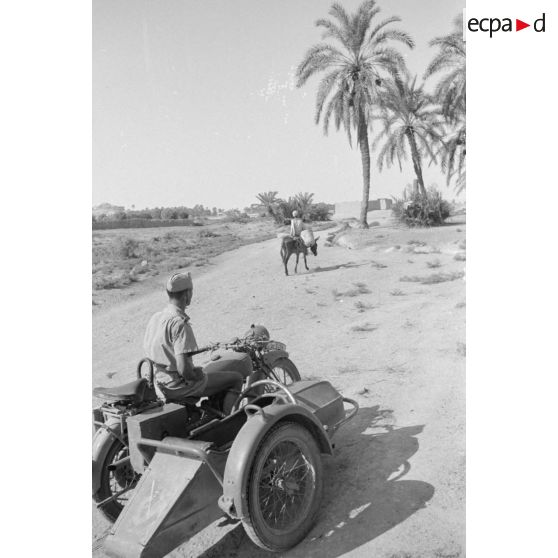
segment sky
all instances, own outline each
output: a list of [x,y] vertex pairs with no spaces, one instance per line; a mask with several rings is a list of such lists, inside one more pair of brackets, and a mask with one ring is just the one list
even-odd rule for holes
[[[93,0],[93,205],[105,202],[136,208],[201,204],[221,208],[245,207],[255,202],[258,192],[274,190],[285,198],[298,192],[314,192],[315,200],[329,203],[362,199],[362,169],[359,149],[350,147],[345,133],[331,128],[328,137],[314,121],[315,97],[319,77],[311,78],[301,90],[295,87],[294,72],[308,48],[322,39],[313,22],[326,16],[332,1],[313,0]],[[380,18],[398,15],[403,21],[396,26],[409,32],[417,44],[412,51],[403,46],[411,72],[421,76],[436,50],[428,46],[428,41],[451,31],[453,18],[461,12],[465,0],[379,0]],[[406,184],[412,182],[414,174],[410,157],[400,173],[399,166],[379,173],[373,153],[370,199],[400,195]],[[439,168],[433,165],[423,170],[426,185],[436,184],[449,200],[455,197]],[[351,12],[360,4],[360,0],[341,0],[342,5]]]

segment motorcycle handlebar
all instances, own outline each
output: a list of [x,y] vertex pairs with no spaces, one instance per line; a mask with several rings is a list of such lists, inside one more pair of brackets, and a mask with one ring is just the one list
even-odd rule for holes
[[236,337],[232,342],[218,342],[198,349],[194,351],[187,352],[185,356],[191,357],[201,353],[220,348],[226,349],[231,348],[235,348],[244,345],[251,345],[255,344],[257,345],[266,344],[272,341],[268,340],[254,340],[246,338],[241,339]]

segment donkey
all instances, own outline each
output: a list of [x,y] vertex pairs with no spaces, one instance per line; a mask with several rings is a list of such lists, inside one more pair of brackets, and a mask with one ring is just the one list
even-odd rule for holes
[[[285,273],[288,277],[287,263],[292,254],[296,254],[295,274],[297,272],[297,268],[299,261],[299,255],[302,253],[304,257],[304,263],[307,271],[309,269],[307,263],[308,248],[300,238],[295,238],[288,236],[282,239],[281,249],[280,252],[281,258],[285,268]],[[317,257],[317,243],[320,236],[316,237],[314,243],[309,248],[313,255]]]

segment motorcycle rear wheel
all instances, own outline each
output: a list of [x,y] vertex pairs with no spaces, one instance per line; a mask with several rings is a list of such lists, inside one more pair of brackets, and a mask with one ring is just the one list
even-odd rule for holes
[[140,477],[133,469],[130,463],[123,464],[113,471],[108,470],[110,465],[128,457],[129,453],[128,446],[123,444],[119,439],[111,438],[111,444],[101,468],[101,475],[100,488],[94,496],[94,499],[98,504],[113,496],[117,493],[125,489],[130,489],[129,491],[114,499],[102,505],[99,509],[108,520],[112,522],[116,521],[124,506],[131,495],[131,491],[138,481]]
[[269,551],[277,552],[284,551],[298,544],[307,534],[313,526],[321,502],[323,486],[323,468],[319,448],[312,434],[303,426],[292,423],[283,423],[271,430],[261,443],[251,468],[245,494],[248,505],[248,513],[242,520],[246,532],[255,544]]

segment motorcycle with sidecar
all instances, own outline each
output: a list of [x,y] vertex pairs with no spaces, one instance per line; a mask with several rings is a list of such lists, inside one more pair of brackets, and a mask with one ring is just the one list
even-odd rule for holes
[[[139,478],[138,474],[131,468],[128,445],[127,418],[161,406],[165,401],[158,396],[154,388],[153,364],[144,358],[137,367],[137,379],[130,383],[109,388],[96,387],[92,394],[105,402],[93,410],[93,419],[95,431],[93,442],[93,497],[98,507],[108,520],[115,521]],[[270,339],[269,331],[262,325],[252,325],[243,337],[234,339],[227,343],[215,343],[189,353],[190,357],[211,350],[211,358],[204,371],[236,371],[246,378],[244,388],[260,379],[271,379],[286,386],[301,379],[298,369],[290,359],[285,344]],[[222,412],[223,394],[218,392],[201,401],[197,398],[188,398],[178,402],[188,408],[187,423],[188,429],[192,431],[214,419],[226,417]],[[147,366],[148,378],[142,378],[142,371]],[[260,391],[271,388],[259,387]]]
[[[111,556],[122,558],[156,558],[164,556],[224,514],[243,523],[245,531],[256,544],[269,551],[283,551],[298,544],[311,529],[320,504],[323,482],[321,454],[331,454],[333,449],[331,438],[340,426],[355,416],[358,406],[356,402],[343,396],[327,381],[301,381],[299,376],[287,385],[268,377],[247,383],[227,416],[206,401],[166,403],[157,398],[154,387],[153,370],[150,366],[148,378],[139,377],[133,389],[109,390],[115,399],[93,411],[98,437],[94,450],[94,494],[99,508],[110,518],[116,520],[105,541],[105,550]],[[100,455],[100,439],[111,438],[110,450],[104,456]],[[99,494],[99,486],[104,486],[105,493]],[[141,362],[137,374],[141,376]]]

